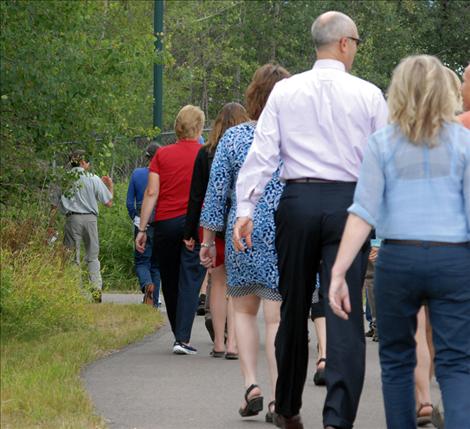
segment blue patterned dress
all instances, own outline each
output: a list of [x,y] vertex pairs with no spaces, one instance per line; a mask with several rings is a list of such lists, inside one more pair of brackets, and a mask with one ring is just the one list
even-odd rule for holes
[[256,294],[262,298],[274,300],[282,300],[278,290],[278,278],[277,255],[275,249],[275,232],[274,213],[279,201],[284,186],[279,179],[279,170],[274,173],[257,205],[253,215],[254,227],[252,236],[253,248],[244,252],[235,252],[232,241],[233,228],[236,218],[236,195],[235,186],[239,170],[244,162],[254,137],[255,123],[251,122],[233,127],[227,130],[219,142],[212,165],[209,182],[200,221],[200,226],[213,231],[222,231],[225,227],[225,219],[227,204],[231,205],[228,215],[226,233],[225,261],[227,274],[228,294],[232,296],[242,296],[250,294]]

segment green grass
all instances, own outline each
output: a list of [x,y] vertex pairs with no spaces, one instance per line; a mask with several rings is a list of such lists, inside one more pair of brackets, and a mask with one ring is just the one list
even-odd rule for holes
[[93,406],[80,380],[80,371],[84,365],[110,352],[139,339],[155,330],[162,322],[161,314],[149,307],[141,305],[85,304],[85,310],[90,319],[90,324],[53,335],[40,336],[30,340],[10,339],[1,343],[1,427],[5,429],[50,428],[106,428],[104,420],[95,414]]
[[59,241],[51,245],[46,244],[48,219],[46,213],[31,203],[30,208],[24,215],[22,211],[10,210],[2,214],[0,233],[0,247],[1,387],[1,429],[55,428],[105,428],[103,420],[94,414],[93,406],[81,383],[80,372],[84,365],[154,331],[162,322],[162,316],[149,306],[137,305],[90,304],[86,285],[81,286],[79,268],[72,262],[71,253],[64,248]]

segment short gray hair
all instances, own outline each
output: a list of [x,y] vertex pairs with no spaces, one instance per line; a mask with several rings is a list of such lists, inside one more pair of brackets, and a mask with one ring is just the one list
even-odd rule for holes
[[311,27],[311,32],[315,48],[319,49],[335,41],[337,41],[342,37],[348,36],[348,35],[354,27],[354,21],[348,16],[340,12],[331,11],[323,14],[316,18]]

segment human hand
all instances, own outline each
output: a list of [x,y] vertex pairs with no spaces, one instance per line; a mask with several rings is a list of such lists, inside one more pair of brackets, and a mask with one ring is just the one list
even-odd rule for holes
[[183,238],[183,241],[187,249],[187,250],[192,251],[194,250],[195,244],[195,240],[192,238],[188,239],[190,240],[184,240]]
[[375,247],[372,247],[368,258],[370,262],[375,262],[377,260],[379,248]]
[[329,297],[329,304],[333,312],[339,317],[345,320],[348,320],[349,316],[348,316],[351,311],[351,307],[348,287],[344,275],[332,275],[329,292],[328,299]]
[[245,239],[246,244],[248,248],[252,248],[252,241],[251,236],[253,229],[253,220],[248,217],[238,217],[234,226],[233,235],[232,239],[234,247],[236,251],[245,251],[245,247],[243,243],[242,239]]
[[147,236],[146,232],[141,232],[139,231],[137,235],[135,240],[135,244],[136,250],[140,253],[144,253],[146,245]]
[[101,180],[102,180],[104,184],[109,188],[107,189],[112,189],[113,187],[113,182],[111,178],[112,177],[106,176],[102,176]]
[[215,267],[216,257],[216,249],[215,245],[210,246],[212,247],[201,247],[199,257],[200,255],[200,262],[205,268],[209,269]]

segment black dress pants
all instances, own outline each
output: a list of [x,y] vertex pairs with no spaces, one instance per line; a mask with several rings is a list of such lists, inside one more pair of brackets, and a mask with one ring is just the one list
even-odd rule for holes
[[161,287],[165,302],[166,309],[172,331],[175,335],[176,329],[176,320],[179,286],[179,279],[181,259],[181,251],[183,244],[183,233],[185,222],[185,215],[179,217],[155,222],[154,227],[154,250],[152,254],[156,258],[160,268],[161,283]]
[[327,299],[332,268],[338,249],[347,216],[347,209],[352,203],[356,183],[334,182],[328,183],[287,183],[276,213],[276,243],[280,276],[279,288],[283,299],[281,310],[281,320],[275,343],[278,374],[276,389],[276,412],[287,417],[298,414],[302,404],[302,396],[308,365],[308,336],[307,325],[317,267],[322,260],[321,285],[324,301],[327,331],[327,361],[325,374],[327,390],[323,413],[323,424],[348,429],[353,425],[363,385],[365,366],[365,345],[362,306],[362,289],[369,250],[368,244],[363,248],[353,263],[346,277],[349,288],[352,310],[347,321],[335,316],[329,307]]

